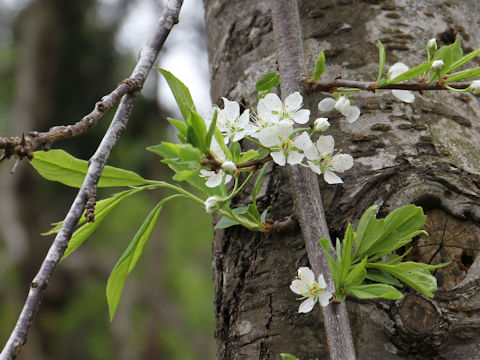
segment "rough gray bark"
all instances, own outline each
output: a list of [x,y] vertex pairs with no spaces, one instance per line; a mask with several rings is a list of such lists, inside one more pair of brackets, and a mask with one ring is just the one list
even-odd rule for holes
[[[471,266],[480,250],[479,237],[480,210],[477,205],[480,197],[480,129],[478,100],[467,94],[428,93],[417,95],[414,104],[401,103],[385,90],[374,95],[368,93],[352,96],[363,113],[357,123],[349,124],[336,113],[328,114],[333,125],[330,132],[335,138],[338,147],[355,157],[354,167],[343,175],[344,185],[328,186],[319,178],[322,196],[332,237],[341,236],[348,222],[355,223],[368,205],[379,204],[381,216],[404,204],[415,203],[424,206],[429,216],[428,230],[433,236],[417,239],[411,258],[433,263],[452,261],[452,265],[436,272],[440,289],[432,301],[407,290],[404,299],[397,302],[352,300],[347,302],[358,359],[395,359],[418,358],[478,359],[479,299],[478,266]],[[216,293],[218,359],[278,359],[281,352],[292,353],[303,359],[328,357],[324,332],[317,307],[311,314],[297,314],[298,303],[288,287],[298,267],[309,263],[300,230],[268,235],[254,234],[238,227],[216,233],[214,244],[214,274]],[[317,1],[299,1],[307,71],[311,69],[320,50],[326,50],[327,64],[326,79],[342,74],[344,79],[375,81],[378,63],[376,40],[380,38],[387,48],[387,67],[400,60],[411,66],[423,60],[426,41],[435,36],[440,46],[461,38],[465,53],[479,47],[480,39],[477,20],[480,6],[476,0],[457,2],[427,0],[421,2],[393,1]],[[277,70],[269,3],[248,0],[239,2],[205,0],[213,100],[217,102],[221,96],[244,101],[247,107],[255,106],[254,83],[264,72]],[[274,205],[272,214],[277,220],[293,213],[287,171],[276,167],[271,170],[261,201],[263,206]],[[303,93],[306,107],[313,110],[312,120],[321,115],[315,107],[324,95]],[[467,280],[459,286],[471,267]],[[248,201],[246,197],[236,200],[240,203]]]

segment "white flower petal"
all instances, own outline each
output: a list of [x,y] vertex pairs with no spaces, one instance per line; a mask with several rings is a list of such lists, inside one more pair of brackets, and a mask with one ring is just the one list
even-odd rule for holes
[[292,143],[293,146],[303,151],[304,151],[313,146],[313,143],[310,138],[307,132],[303,131],[300,135],[296,137]]
[[303,281],[304,281],[312,286],[314,286],[313,285],[315,281],[315,276],[312,270],[308,267],[300,267],[298,270],[298,277]]
[[306,286],[306,284],[302,281],[298,279],[294,279],[296,280],[293,280],[290,286],[291,291],[295,293],[295,294],[302,295],[308,293],[310,290],[310,288]]
[[324,98],[318,105],[318,109],[323,112],[334,110],[336,102],[335,99],[331,98]]
[[320,175],[321,174],[321,170],[319,166],[316,164],[310,161],[307,161],[309,166],[311,170]]
[[304,154],[306,155],[307,159],[312,160],[318,160],[320,155],[315,144],[312,143],[312,146],[304,150]]
[[294,165],[301,163],[305,155],[296,151],[290,150],[290,152],[288,153],[288,157],[287,161],[289,163],[287,164]]
[[393,80],[405,72],[409,70],[409,67],[406,65],[402,63],[398,62],[391,66],[388,72],[387,77],[388,80]]
[[357,120],[361,113],[359,108],[355,106],[350,106],[348,114],[346,116],[347,121],[350,123],[352,123]]
[[301,95],[298,91],[289,95],[285,100],[285,105],[289,111],[296,111],[301,108],[303,100],[303,99]]
[[338,100],[336,101],[335,105],[335,109],[341,113],[342,113],[342,115],[346,116],[349,114],[351,105],[350,104],[350,100],[343,96]]
[[334,148],[334,140],[333,136],[329,135],[325,136],[320,136],[316,143],[316,146],[320,154],[330,154],[333,152]]
[[318,296],[318,300],[321,305],[321,306],[325,307],[328,306],[330,301],[329,301],[332,297],[332,293],[328,291],[327,291],[320,293]]
[[247,132],[247,130],[245,129],[243,130],[234,132],[232,142],[236,142],[241,140],[246,136]]
[[257,112],[262,116],[266,114],[271,114],[272,111],[278,111],[278,112],[282,110],[282,103],[280,99],[276,94],[272,93],[268,93],[264,98],[259,101],[257,108]]
[[216,173],[214,173],[210,176],[206,182],[206,186],[211,188],[219,186],[221,184],[223,176],[223,172],[218,171],[220,172]]
[[250,117],[249,111],[248,109],[244,111],[237,121],[237,125],[242,128],[244,128],[248,125]]
[[224,102],[224,109],[220,111],[219,116],[220,116],[225,119],[227,119],[231,121],[235,120],[239,115],[240,113],[240,107],[238,103],[234,101],[231,101],[225,98],[222,98]]
[[302,109],[297,111],[293,114],[293,119],[296,123],[301,124],[306,124],[309,120],[310,112],[311,111],[306,109]]
[[314,129],[317,131],[322,132],[328,130],[329,126],[330,128],[330,122],[329,124],[328,118],[317,118],[314,123]]
[[320,274],[318,278],[318,284],[320,288],[325,289],[327,286],[326,282],[324,278],[323,274]]
[[414,93],[408,90],[392,90],[392,94],[399,99],[404,102],[409,103],[413,103],[415,99],[415,97]]
[[324,174],[324,180],[329,184],[334,184],[343,183],[342,179],[338,176],[332,171],[330,170],[326,170]]
[[308,298],[300,304],[298,312],[301,313],[306,313],[310,312],[313,308],[315,304],[315,300],[312,298],[310,297]]
[[270,154],[275,163],[276,163],[281,166],[284,166],[286,163],[286,158],[283,152],[272,152]]
[[333,170],[338,171],[342,171],[350,169],[353,165],[353,158],[351,155],[347,154],[337,154],[332,158],[331,163]]

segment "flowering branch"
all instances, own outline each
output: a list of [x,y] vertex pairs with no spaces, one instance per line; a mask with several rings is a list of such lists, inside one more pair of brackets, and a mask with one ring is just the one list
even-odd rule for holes
[[[360,89],[374,92],[377,90],[405,90],[418,91],[441,90],[449,90],[442,82],[430,83],[403,83],[389,84],[378,86],[378,82],[370,82],[349,80],[345,80],[340,78],[333,79],[335,80],[317,82],[313,82],[309,79],[303,79],[309,89],[314,92],[334,92],[339,88]],[[448,83],[449,88],[462,89],[466,89],[471,85],[471,81],[466,82],[454,82]]]
[[[317,275],[323,274],[330,290],[334,288],[333,280],[325,254],[318,242],[319,238],[330,238],[322,203],[317,179],[314,173],[304,168],[291,166],[289,169],[295,207],[295,215],[299,222],[305,243],[310,264]],[[281,92],[283,97],[296,91],[300,86],[299,79],[304,70],[303,46],[299,21],[297,0],[270,0],[272,12],[273,29],[276,44],[281,83]],[[345,360],[355,360],[355,352],[345,303],[339,304],[330,304],[322,308],[329,350],[330,359]]]
[[[100,145],[90,161],[88,171],[82,186],[65,218],[63,224],[37,274],[30,286],[30,290],[23,308],[16,325],[0,355],[0,360],[14,360],[26,341],[30,326],[34,319],[47,288],[50,279],[59,261],[63,255],[76,225],[82,214],[89,196],[95,191],[98,181],[112,149],[124,130],[136,99],[135,94],[126,93],[122,99],[111,123]],[[141,50],[138,62],[133,71],[131,78],[138,79],[138,87],[141,88],[162,46],[174,24],[178,22],[178,16],[183,0],[170,0],[167,4],[163,14],[158,23],[153,35],[145,47]]]

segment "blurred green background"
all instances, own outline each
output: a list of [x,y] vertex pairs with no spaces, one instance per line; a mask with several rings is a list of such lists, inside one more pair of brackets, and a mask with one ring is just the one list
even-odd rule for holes
[[[105,296],[106,281],[113,267],[147,214],[167,193],[157,190],[142,193],[122,203],[84,245],[57,268],[28,339],[19,359],[37,360],[116,359],[214,359],[214,329],[213,286],[211,272],[211,219],[199,205],[182,199],[166,204],[156,229],[137,267],[129,277],[114,321],[110,324]],[[146,12],[139,11],[142,7],[155,10],[150,12],[158,18],[162,8],[154,0],[84,0],[80,1],[48,0],[24,1],[0,0],[0,136],[17,136],[29,130],[45,131],[51,126],[72,124],[91,111],[96,101],[115,87],[118,82],[130,75],[139,49],[145,42],[141,29]],[[41,179],[25,161],[20,163],[13,176],[9,173],[15,161],[9,160],[0,164],[0,347],[4,346],[23,305],[30,282],[35,275],[53,239],[38,234],[49,230],[51,223],[62,219],[76,194],[77,190]],[[163,92],[157,85],[158,74],[152,73],[138,101],[126,131],[111,156],[108,164],[139,172],[144,178],[168,180],[172,175],[155,154],[145,151],[145,147],[156,144],[174,134],[164,118],[177,115],[169,112],[170,104],[162,102]],[[87,159],[93,154],[113,114],[112,110],[87,134],[74,139],[55,143],[53,148],[63,148],[76,157]],[[180,17],[186,24],[185,33],[201,39],[203,29],[202,16],[188,19]],[[99,199],[124,189],[99,190]],[[201,42],[195,41],[193,52],[206,52]],[[173,50],[167,43],[163,53]],[[135,37],[135,23],[140,27]],[[138,19],[130,20],[133,13]]]

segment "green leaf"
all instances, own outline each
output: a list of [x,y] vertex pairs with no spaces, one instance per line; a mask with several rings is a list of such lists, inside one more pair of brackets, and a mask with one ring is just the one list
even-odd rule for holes
[[234,163],[239,163],[240,158],[241,150],[240,144],[237,142],[233,142],[230,146],[230,148],[229,149],[232,156],[232,159]]
[[218,115],[218,111],[216,108],[214,111],[213,118],[208,130],[206,138],[206,146],[209,150],[210,149],[211,141],[215,131],[216,127],[217,119]]
[[452,64],[448,70],[448,72],[452,71],[464,65],[472,60],[480,54],[480,48],[476,50],[471,52],[460,59],[456,61]]
[[353,241],[356,235],[353,231],[350,222],[347,227],[343,241],[343,247],[341,255],[341,274],[340,279],[344,280],[348,273],[352,262],[352,249]]
[[150,187],[143,187],[141,188],[131,189],[116,194],[109,198],[97,202],[95,209],[95,221],[91,222],[85,223],[86,219],[82,217],[79,222],[79,225],[84,224],[74,232],[68,244],[68,246],[62,258],[62,261],[81,246],[102,223],[105,219],[119,204],[132,195],[149,188]]
[[383,219],[378,221],[375,217],[378,207],[377,205],[373,205],[368,208],[364,213],[361,218],[358,225],[357,231],[357,235],[354,242],[355,246],[354,259],[360,259],[364,257],[373,242],[374,243],[383,233],[384,223]]
[[385,65],[386,55],[385,49],[381,41],[379,40],[378,40],[379,58],[379,70],[376,83],[379,83],[381,78],[382,77]]
[[194,147],[189,144],[178,144],[180,145],[178,155],[179,158],[185,161],[191,161],[200,163],[201,162],[203,158],[203,154],[202,153],[199,149]]
[[275,72],[271,72],[264,74],[257,82],[255,86],[255,87],[258,92],[262,92],[264,91],[268,93],[269,92],[276,86],[280,83],[280,79],[279,75]]
[[478,68],[464,70],[451,74],[447,77],[446,82],[451,82],[480,77],[480,67],[476,67]]
[[402,283],[401,283],[390,275],[382,271],[374,269],[369,269],[366,274],[366,278],[372,281],[391,285],[399,287],[403,287]]
[[180,111],[184,119],[187,123],[191,113],[196,111],[191,95],[187,87],[183,83],[167,70],[156,68],[159,72],[160,71],[166,80],[173,94]]
[[187,132],[188,126],[183,122],[173,118],[169,117],[167,117],[167,119],[180,133],[182,135],[185,137],[187,136]]
[[[51,150],[47,152],[41,151],[34,152],[34,158],[29,162],[41,176],[49,180],[59,182],[68,186],[80,188],[82,186],[88,167],[87,161],[78,159],[62,150]],[[139,175],[134,172],[110,166],[105,166],[99,182],[97,186],[102,187],[131,186],[140,186],[149,182]]]
[[119,260],[112,271],[108,280],[106,289],[106,293],[110,316],[110,320],[112,321],[122,294],[127,275],[133,270],[156,225],[160,212],[165,202],[183,195],[173,195],[159,202],[155,208],[151,211],[135,235],[132,241]]
[[269,162],[265,163],[259,173],[256,179],[252,193],[252,201],[256,206],[256,198],[258,195],[260,191],[264,180],[264,176],[267,168],[268,167],[268,163]]
[[352,270],[348,273],[344,282],[344,286],[347,287],[356,286],[361,284],[367,275],[367,271],[366,271],[365,267],[367,260],[366,256],[361,262],[354,266]]
[[199,174],[199,170],[183,170],[178,172],[173,176],[173,178],[174,180],[179,182],[184,181],[189,179],[193,176],[198,176]]
[[449,265],[447,264],[431,265],[414,262],[404,262],[393,265],[381,263],[367,263],[366,267],[371,268],[378,269],[388,273],[406,284],[418,292],[428,297],[433,297],[433,292],[437,290],[437,283],[435,277],[429,272],[441,267]]
[[240,157],[238,161],[239,164],[242,164],[259,156],[260,153],[258,151],[251,149],[247,151],[242,153],[241,153]]
[[461,44],[461,42],[459,39],[455,39],[457,40],[452,44],[450,45],[451,49],[452,57],[452,62],[449,66],[451,67],[452,64],[460,60],[463,56],[463,52]]
[[322,50],[317,59],[314,67],[314,71],[312,77],[312,81],[314,82],[318,80],[320,76],[324,73],[325,69],[325,55],[323,50]]
[[189,124],[187,131],[187,141],[195,147],[197,147],[205,153],[208,153],[208,149],[206,145],[207,130],[203,118],[195,112],[191,112],[189,119],[187,123]]
[[289,354],[285,353],[281,353],[280,356],[282,360],[301,360],[296,357],[296,356]]
[[385,83],[386,84],[398,83],[407,80],[414,78],[421,75],[431,67],[432,61],[426,61],[421,64],[409,70],[393,79],[390,80]]
[[350,287],[345,290],[349,294],[361,299],[381,298],[393,300],[397,300],[403,298],[403,294],[392,286],[384,284],[370,284],[368,285],[359,285]]
[[261,222],[265,224],[266,222],[266,217],[268,213],[268,211],[270,211],[272,207],[273,206],[268,206],[262,213],[260,218]]
[[237,221],[230,218],[226,216],[222,216],[220,220],[217,223],[214,228],[214,230],[223,229],[236,225],[237,225],[241,224]]

